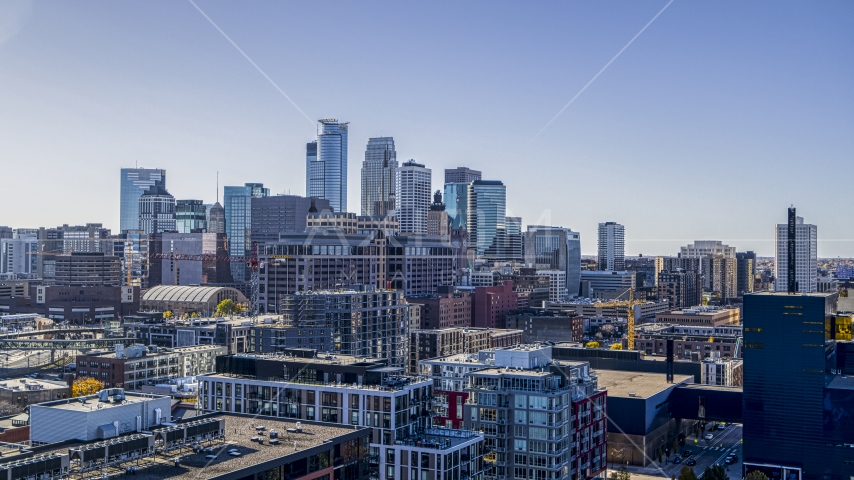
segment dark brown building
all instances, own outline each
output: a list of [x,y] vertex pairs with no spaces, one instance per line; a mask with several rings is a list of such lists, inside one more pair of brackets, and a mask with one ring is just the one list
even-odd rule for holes
[[520,309],[508,314],[504,328],[523,331],[522,343],[534,343],[546,341],[561,342],[582,342],[584,331],[582,316],[576,316],[563,315],[557,312],[537,309]]
[[472,296],[467,292],[452,291],[452,287],[440,287],[440,293],[433,295],[423,295],[406,297],[407,303],[421,305],[421,322],[419,328],[424,329],[441,329],[455,327],[467,327],[472,326]]

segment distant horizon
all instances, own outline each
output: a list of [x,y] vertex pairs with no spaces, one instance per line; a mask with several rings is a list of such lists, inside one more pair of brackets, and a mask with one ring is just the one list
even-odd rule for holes
[[[523,225],[545,224],[569,228],[581,234],[582,251],[596,251],[596,224],[611,220],[626,226],[626,254],[674,255],[689,239],[718,239],[742,251],[774,255],[774,225],[786,222],[786,209],[793,203],[807,223],[817,225],[820,258],[854,257],[854,224],[839,214],[840,192],[854,166],[854,66],[849,45],[854,44],[854,2],[758,4],[728,1],[711,4],[650,0],[646,2],[522,4],[398,4],[233,3],[217,0],[102,3],[83,0],[74,4],[8,0],[0,4],[0,150],[6,182],[0,192],[0,225],[19,227],[98,222],[119,233],[119,168],[135,165],[157,165],[168,172],[167,188],[178,199],[200,199],[210,204],[221,187],[259,181],[275,193],[305,194],[305,144],[315,138],[318,119],[332,117],[349,123],[347,211],[360,212],[360,170],[368,137],[393,136],[399,162],[413,159],[433,170],[432,192],[441,187],[443,169],[464,165],[507,185],[507,216],[522,217]],[[316,19],[324,18],[320,35]]]

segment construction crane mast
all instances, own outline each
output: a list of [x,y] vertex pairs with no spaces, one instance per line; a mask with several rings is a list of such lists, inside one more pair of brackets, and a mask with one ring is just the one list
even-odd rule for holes
[[603,307],[625,307],[627,310],[626,316],[627,320],[627,350],[635,350],[635,315],[634,306],[641,305],[645,302],[634,299],[633,288],[629,288],[629,301],[617,301],[617,300],[595,304],[595,305]]

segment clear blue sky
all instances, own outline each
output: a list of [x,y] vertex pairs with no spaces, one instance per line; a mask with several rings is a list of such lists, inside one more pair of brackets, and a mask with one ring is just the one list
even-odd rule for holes
[[[666,4],[666,0],[611,2],[235,2],[198,0],[198,5],[313,119],[333,117],[350,122],[349,210],[359,212],[359,173],[368,136],[394,135],[399,160],[413,158],[433,169],[434,188],[440,188],[444,168],[463,165],[482,170],[486,178],[503,180],[508,187],[508,214],[523,217],[523,222],[562,225],[582,232],[583,253],[595,253],[597,222],[615,221],[626,225],[628,254],[672,254],[692,239],[720,239],[740,249],[772,255],[774,223],[783,222],[789,203],[819,229],[819,256],[854,256],[851,185],[854,168],[854,2],[703,2],[677,0],[533,143],[531,139]],[[214,201],[216,170],[222,186],[261,181],[276,193],[304,194],[304,143],[312,139],[316,129],[187,1],[75,2],[2,1],[0,11],[0,225],[26,227],[95,222],[118,228],[119,168],[135,165],[167,169],[167,187],[175,197]]]

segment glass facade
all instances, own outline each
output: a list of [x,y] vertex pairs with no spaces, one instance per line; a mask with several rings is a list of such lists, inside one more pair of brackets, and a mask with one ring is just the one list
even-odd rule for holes
[[394,142],[392,137],[369,138],[362,167],[361,188],[361,216],[386,216],[389,210],[395,210],[395,188],[394,180],[395,172],[398,166]]
[[121,173],[120,198],[120,230],[135,230],[139,228],[139,197],[147,190],[156,184],[165,189],[165,170],[161,169],[127,168],[122,168]]
[[502,182],[478,180],[468,185],[468,197],[467,226],[469,233],[469,245],[475,249],[477,256],[485,256],[490,248],[494,249],[505,229],[506,195],[506,188]]
[[195,230],[206,231],[207,227],[207,208],[201,200],[178,200],[176,203],[176,228],[179,233],[190,233]]
[[468,183],[447,183],[444,188],[444,192],[445,210],[448,214],[450,222],[450,228],[467,228],[468,194]]
[[580,246],[580,234],[567,228],[547,226],[533,226],[529,225],[525,237],[525,263],[531,267],[546,270],[559,270],[566,271],[566,283],[567,291],[570,296],[576,296],[580,294],[581,251]]
[[306,196],[328,199],[334,212],[342,212],[347,211],[347,163],[348,141],[348,122],[341,123],[334,119],[324,119],[318,121],[320,125],[317,137],[317,141],[307,144],[306,159]]
[[[248,183],[243,186],[224,186],[224,195],[225,226],[227,237],[229,254],[238,256],[249,255],[251,247],[251,197],[269,197],[269,189],[263,187],[263,183]],[[231,272],[236,282],[243,282],[249,280],[246,263],[241,262],[231,262]]]

